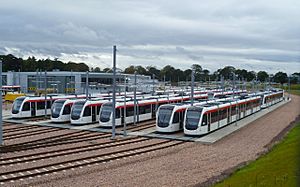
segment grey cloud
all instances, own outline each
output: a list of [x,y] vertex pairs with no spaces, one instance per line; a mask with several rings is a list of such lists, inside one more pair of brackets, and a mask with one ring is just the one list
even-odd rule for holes
[[[197,62],[209,65],[211,69],[219,68],[219,64],[213,62],[217,59],[218,63],[223,59],[228,63],[237,64],[236,60],[244,63],[244,67],[255,68],[261,62],[271,69],[274,64],[299,64],[300,38],[299,8],[300,2],[295,0],[279,1],[263,1],[257,0],[251,1],[231,0],[211,1],[203,2],[190,0],[182,1],[166,0],[162,1],[156,0],[142,1],[134,0],[96,1],[92,0],[82,1],[76,0],[56,1],[39,1],[35,0],[21,1],[14,0],[2,2],[0,9],[0,53],[13,52],[17,55],[22,56],[38,54],[42,56],[48,56],[77,59],[93,64],[100,60],[110,65],[108,58],[111,53],[111,46],[117,44],[120,50],[124,66],[134,63],[145,64],[159,62],[163,65],[167,63],[181,67],[190,67],[190,63]],[[248,61],[255,61],[256,65],[248,66]],[[80,54],[91,54],[83,58]],[[102,56],[98,58],[98,54],[106,56],[104,61]],[[286,67],[293,72],[293,67]],[[10,50],[15,48],[19,50]]]

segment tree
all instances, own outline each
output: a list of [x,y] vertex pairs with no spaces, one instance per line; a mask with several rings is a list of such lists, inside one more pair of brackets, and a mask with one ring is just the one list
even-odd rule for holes
[[154,74],[156,79],[158,79],[162,80],[160,76],[160,70],[158,69],[154,66],[147,66],[146,69],[147,70],[146,75],[152,76]]
[[290,79],[290,83],[293,84],[295,84],[300,83],[300,72],[296,73],[298,72],[296,72],[292,74]]
[[139,65],[140,66],[137,66],[134,68],[137,73],[137,74],[142,75],[146,75],[147,71],[145,68]]
[[208,80],[210,76],[209,75],[210,71],[206,69],[205,69],[201,72],[203,72],[204,78],[206,80]]
[[282,72],[277,72],[274,76],[274,81],[281,84],[286,83],[288,79],[287,74]]
[[237,74],[237,78],[243,80],[241,79],[246,79],[247,77],[248,71],[244,69],[240,70],[242,69],[238,69],[236,70],[235,71],[236,76]]
[[246,79],[247,81],[251,81],[255,79],[256,77],[256,73],[253,71],[249,71],[248,73],[247,71]]
[[187,70],[183,71],[184,76],[184,80],[182,81],[191,81],[191,77],[192,71],[191,69],[185,69]]
[[222,69],[220,69],[218,70],[220,75],[221,75],[225,78],[223,79],[231,79],[234,72],[235,72],[235,68],[231,66],[227,66]]
[[132,65],[128,67],[124,70],[124,73],[129,74],[134,74],[135,70],[135,67]]
[[195,81],[200,81],[201,79],[202,69],[201,65],[195,64],[194,63],[191,67],[193,71],[194,70]]
[[104,68],[103,71],[105,73],[110,72],[111,74],[112,70],[111,68]]
[[268,73],[264,71],[260,71],[257,73],[257,77],[260,82],[266,82],[269,77]]
[[174,74],[175,68],[170,65],[168,65],[164,67],[160,72],[160,77],[164,77],[165,76],[167,81],[175,81],[174,78],[176,79]]

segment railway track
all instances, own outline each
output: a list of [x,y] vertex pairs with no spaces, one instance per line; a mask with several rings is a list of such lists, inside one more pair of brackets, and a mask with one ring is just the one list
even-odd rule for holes
[[33,136],[41,134],[53,132],[57,131],[61,131],[63,129],[57,128],[50,128],[46,129],[42,129],[26,132],[22,132],[11,134],[8,135],[4,134],[4,138],[2,139],[7,140],[8,140],[26,137],[31,136]]
[[101,154],[97,154],[89,156],[86,156],[82,158],[78,158],[65,161],[42,165],[29,168],[5,172],[0,173],[0,184],[4,185],[3,184],[7,182],[13,182],[17,180],[21,180],[28,179],[33,177],[45,175],[53,173],[72,169],[89,165],[105,163],[110,161],[122,159],[155,151],[164,149],[185,143],[183,142],[177,142],[169,140],[164,140],[164,141],[152,143],[150,144],[124,150],[116,151],[112,151],[105,153]]
[[[3,153],[20,151],[24,151],[30,149],[34,149],[46,147],[63,145],[76,143],[84,141],[88,141],[106,138],[110,137],[112,135],[109,133],[105,133],[107,134],[97,132],[81,131],[79,131],[68,133],[61,135],[53,136],[37,140],[19,143],[19,144],[8,145],[2,148],[0,152]],[[127,130],[129,130],[133,132],[136,131],[143,129],[149,128],[153,126],[153,121],[148,121],[143,123],[136,126],[132,126],[127,128]],[[43,132],[39,133],[42,134]]]
[[[153,125],[154,127],[155,120],[153,120],[149,121],[143,122],[137,125],[132,125],[132,124],[127,127],[126,130],[136,131],[141,130],[152,127]],[[119,130],[123,130],[123,126],[122,128],[121,126]]]
[[40,128],[40,126],[30,125],[23,126],[19,125],[19,127],[12,128],[6,129],[3,130],[4,133],[17,132],[19,131],[30,130],[38,128]]
[[122,139],[118,140],[105,142],[97,143],[92,144],[83,146],[79,146],[68,148],[61,149],[57,150],[47,151],[37,153],[33,153],[24,155],[0,159],[0,166],[3,166],[15,164],[32,162],[36,161],[40,159],[45,159],[57,157],[62,156],[70,155],[78,153],[81,153],[89,151],[93,151],[101,149],[110,148],[118,146],[130,144],[134,143],[138,143],[150,140],[149,138],[145,138],[135,137],[133,138]]
[[[4,153],[7,152],[17,151],[24,150],[21,148],[28,148],[32,147],[36,145],[41,145],[45,144],[46,145],[52,143],[54,142],[52,141],[58,141],[71,140],[79,136],[82,136],[91,133],[84,131],[74,131],[76,132],[71,132],[63,134],[53,136],[45,138],[34,140],[29,141],[15,144],[9,145],[2,147],[0,152]],[[11,151],[8,151],[9,150]]]

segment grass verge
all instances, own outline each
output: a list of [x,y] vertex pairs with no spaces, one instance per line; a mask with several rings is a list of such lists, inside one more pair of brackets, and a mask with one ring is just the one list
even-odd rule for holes
[[215,187],[223,187],[256,186],[284,186],[295,187],[300,185],[300,166],[299,168],[300,160],[300,122],[298,122],[295,127],[291,130],[283,140],[283,141],[274,146],[271,151],[267,154],[261,157],[257,160],[242,168],[237,171],[228,178],[221,182],[215,185]]

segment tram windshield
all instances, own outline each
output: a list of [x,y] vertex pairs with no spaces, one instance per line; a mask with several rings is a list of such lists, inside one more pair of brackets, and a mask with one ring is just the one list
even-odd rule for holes
[[60,116],[59,115],[63,106],[63,104],[64,104],[66,100],[57,100],[59,101],[55,101],[52,106],[51,111],[51,113],[52,117],[56,118]]
[[158,124],[156,124],[160,127],[167,127],[169,124],[173,109],[174,109],[174,106],[163,106],[159,109],[158,118]]
[[14,102],[12,108],[12,112],[13,114],[17,114],[18,113],[23,102],[25,98],[26,97],[21,97],[23,98],[17,98]]
[[187,111],[186,117],[186,121],[185,125],[186,129],[191,130],[196,130],[198,127],[199,122],[203,108],[193,107],[194,108],[189,108]]
[[76,120],[80,118],[81,111],[83,110],[84,105],[86,101],[78,101],[77,103],[76,101],[72,108],[71,115],[71,119]]
[[110,119],[110,117],[112,113],[112,103],[105,103],[107,104],[103,104],[102,107],[100,114],[100,122],[108,122]]

